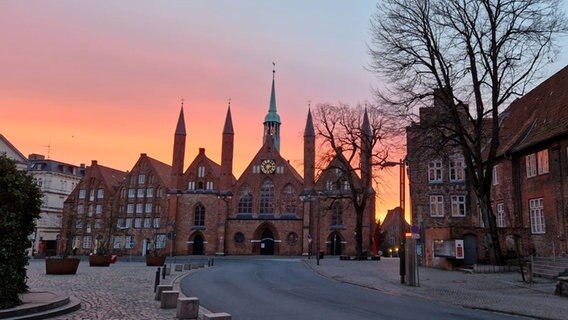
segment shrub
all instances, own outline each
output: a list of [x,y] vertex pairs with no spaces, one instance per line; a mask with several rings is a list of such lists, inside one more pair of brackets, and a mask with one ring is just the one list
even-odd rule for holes
[[10,308],[20,303],[19,294],[26,292],[27,288],[26,266],[28,262],[27,250],[31,247],[31,242],[28,237],[35,229],[35,219],[39,218],[42,193],[31,177],[24,172],[16,169],[15,163],[3,154],[0,158],[0,278],[2,282],[0,289],[0,309]]

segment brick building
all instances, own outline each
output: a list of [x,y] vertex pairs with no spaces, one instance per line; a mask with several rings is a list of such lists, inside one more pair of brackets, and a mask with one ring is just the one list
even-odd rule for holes
[[[314,129],[311,114],[308,110],[304,140],[304,173],[303,178],[280,153],[280,117],[276,108],[275,85],[273,76],[269,108],[263,122],[263,144],[240,177],[236,178],[233,173],[234,130],[229,104],[221,137],[222,148],[220,165],[209,158],[204,147],[184,171],[186,133],[183,104],[180,112],[174,135],[172,165],[162,163],[143,154],[129,172],[112,171],[93,162],[84,179],[66,203],[66,217],[76,222],[70,223],[69,236],[76,236],[75,246],[81,254],[91,253],[95,245],[92,239],[111,242],[113,251],[120,254],[144,255],[154,249],[177,255],[253,255],[257,254],[276,255],[306,255],[319,250],[332,255],[355,255],[355,212],[349,200],[337,200],[338,196],[347,191],[341,175],[333,161],[316,175],[315,160],[316,154]],[[98,223],[103,229],[86,229],[85,224],[97,217],[79,213],[79,206],[99,205],[80,198],[81,193],[86,195],[104,186],[105,197],[101,199],[101,220],[113,222],[109,224]],[[370,198],[363,219],[363,251],[370,251],[372,231],[374,227],[375,196],[373,190],[369,190]],[[362,163],[370,164],[370,150],[362,153]]]
[[[546,256],[567,254],[566,240],[568,207],[566,185],[568,181],[568,67],[566,67],[514,102],[500,116],[500,146],[493,176],[491,197],[498,227],[502,251],[509,257],[524,256],[530,253]],[[476,199],[468,184],[465,172],[463,156],[458,148],[447,143],[439,143],[440,136],[428,128],[429,124],[444,120],[441,101],[434,101],[433,106],[420,109],[420,121],[407,128],[407,154],[413,224],[420,224],[422,229],[423,261],[426,266],[449,268],[453,265],[470,264],[486,261],[488,255],[484,246],[484,227]],[[463,240],[464,259],[455,260],[456,240]]]

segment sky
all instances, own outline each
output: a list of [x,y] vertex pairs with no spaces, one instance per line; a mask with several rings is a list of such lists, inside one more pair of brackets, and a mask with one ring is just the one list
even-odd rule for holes
[[[126,171],[131,169],[141,153],[171,164],[174,131],[183,98],[187,135],[185,168],[189,165],[202,146],[213,161],[220,162],[221,134],[228,103],[230,99],[235,136],[234,173],[239,177],[262,144],[262,122],[268,109],[274,61],[277,107],[281,120],[281,154],[302,172],[303,134],[308,104],[343,102],[352,105],[373,101],[372,89],[381,85],[381,80],[366,69],[370,61],[367,51],[369,40],[369,22],[377,1],[300,0],[274,1],[251,0],[181,1],[4,1],[0,2],[0,132],[25,155],[38,152],[52,159],[77,165],[97,160],[99,164]],[[398,169],[382,170],[384,185],[378,187],[377,210],[379,217],[398,205]],[[548,76],[568,64],[568,59],[565,55],[549,69]]]

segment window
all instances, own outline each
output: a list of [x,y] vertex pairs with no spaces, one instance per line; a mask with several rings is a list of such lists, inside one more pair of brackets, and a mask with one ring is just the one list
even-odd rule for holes
[[295,189],[291,186],[293,185],[287,184],[283,190],[282,195],[283,209],[285,214],[295,214],[296,212],[296,194]]
[[132,215],[134,212],[134,206],[136,205],[132,204],[128,204],[127,207],[127,213],[128,215]]
[[234,239],[235,243],[236,243],[240,244],[244,242],[245,238],[244,234],[241,232],[237,232],[236,234],[235,232]]
[[135,198],[136,189],[134,189],[130,188],[129,190],[128,188],[128,198]]
[[194,226],[204,226],[205,224],[205,208],[203,205],[199,204],[198,203],[195,207],[194,212]]
[[144,204],[142,203],[137,203],[136,206],[136,215],[138,215],[142,214],[144,208]]
[[260,214],[274,214],[274,185],[270,179],[266,179],[263,183],[260,190],[259,209]]
[[83,236],[83,240],[82,245],[83,249],[90,249],[92,245],[92,239],[90,235],[85,235],[87,236]]
[[429,162],[428,167],[428,177],[429,183],[439,183],[443,181],[442,174],[442,161],[440,160],[433,160]]
[[455,217],[464,217],[466,214],[465,200],[465,196],[461,195],[452,195],[451,198],[451,215]]
[[90,195],[89,199],[90,201],[94,201],[95,191],[93,188],[91,191],[90,189]]
[[237,208],[237,213],[251,214],[252,212],[252,205],[253,199],[252,194],[249,188],[246,185],[241,188],[241,190],[239,194],[239,200]]
[[77,210],[77,214],[80,215],[84,214],[84,205],[78,205]]
[[207,181],[206,184],[206,190],[213,190],[213,182],[211,181]]
[[146,203],[145,206],[145,213],[151,213],[152,211],[152,203]]
[[198,177],[204,177],[205,175],[205,167],[203,166],[199,166],[198,169]]
[[195,182],[193,181],[189,181],[188,186],[188,190],[195,190]]
[[443,196],[441,195],[431,195],[430,198],[430,216],[435,217],[443,217],[444,215],[444,205]]
[[530,215],[531,227],[531,232],[534,234],[545,234],[545,227],[543,199],[541,197],[536,199],[530,199],[529,202]]
[[101,215],[103,210],[102,211],[102,206],[101,204],[97,204],[95,210],[96,215]]
[[125,228],[131,228],[132,226],[132,218],[126,218],[125,221]]
[[92,226],[90,222],[86,224],[86,233],[91,233],[92,231]]
[[127,235],[125,238],[125,247],[126,249],[130,249],[134,248],[135,244],[135,236],[133,235]]
[[160,218],[154,218],[153,221],[153,227],[156,229],[160,228]]
[[90,218],[93,214],[93,206],[92,204],[88,206],[88,215]]
[[95,228],[96,230],[101,229],[102,225],[102,220],[100,219],[96,219],[95,222]]
[[494,165],[492,171],[492,184],[494,185],[498,185],[499,183],[499,167],[498,165]]
[[546,149],[541,151],[537,152],[537,156],[538,172],[539,175],[545,174],[549,172],[549,171],[548,150]]
[[142,219],[140,218],[135,218],[134,221],[134,228],[139,229],[142,227]]
[[505,216],[504,203],[498,203],[497,206],[497,227],[500,228],[504,228],[506,227]]
[[527,178],[533,177],[537,175],[536,156],[536,154],[532,153],[534,154],[530,154],[525,157],[526,167],[526,172]]
[[77,220],[75,224],[75,229],[78,230],[82,230],[83,227],[82,220]]
[[337,202],[333,205],[332,212],[332,220],[331,225],[335,226],[343,224],[342,219],[343,207],[341,202]]
[[122,246],[122,237],[117,235],[116,234],[113,238],[113,248],[116,249],[120,249]]
[[465,167],[463,156],[459,155],[454,156],[450,157],[449,166],[449,178],[450,182],[457,182],[464,181]]
[[143,198],[145,194],[145,189],[137,189],[137,197],[139,198]]
[[152,198],[153,196],[153,188],[147,188],[146,191],[146,198]]
[[97,199],[103,199],[104,197],[104,189],[100,188],[97,191]]
[[139,185],[143,185],[144,184],[146,179],[144,178],[146,178],[145,175],[141,174],[142,175],[138,175],[138,183]]
[[117,221],[116,225],[118,229],[119,228],[123,228],[124,226],[124,218],[118,218]]
[[166,235],[164,234],[157,234],[155,238],[156,249],[161,249],[165,248],[166,244]]
[[343,190],[345,191],[349,191],[351,189],[349,183],[349,181],[345,180],[343,182]]
[[155,206],[155,213],[159,215],[161,212],[161,207],[159,204]]
[[152,224],[152,219],[150,218],[145,218],[144,221],[144,228],[147,229],[151,228]]
[[79,199],[85,199],[86,195],[86,190],[84,189],[80,189],[79,192]]

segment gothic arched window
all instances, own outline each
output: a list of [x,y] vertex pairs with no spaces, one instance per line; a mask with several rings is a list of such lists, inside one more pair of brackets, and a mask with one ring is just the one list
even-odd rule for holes
[[274,185],[270,179],[266,179],[262,184],[260,191],[259,208],[259,214],[274,214]]
[[204,226],[205,224],[205,207],[201,204],[200,203],[196,205],[194,211],[194,226]]
[[343,223],[342,219],[343,211],[343,207],[341,202],[337,202],[333,204],[332,211],[332,220],[331,225],[342,225]]
[[241,189],[239,193],[239,200],[237,208],[237,214],[252,214],[252,207],[253,197],[251,192],[248,186],[244,185]]
[[294,188],[290,183],[283,188],[281,199],[282,199],[283,214],[296,214],[296,207],[297,201],[296,196],[296,192]]

